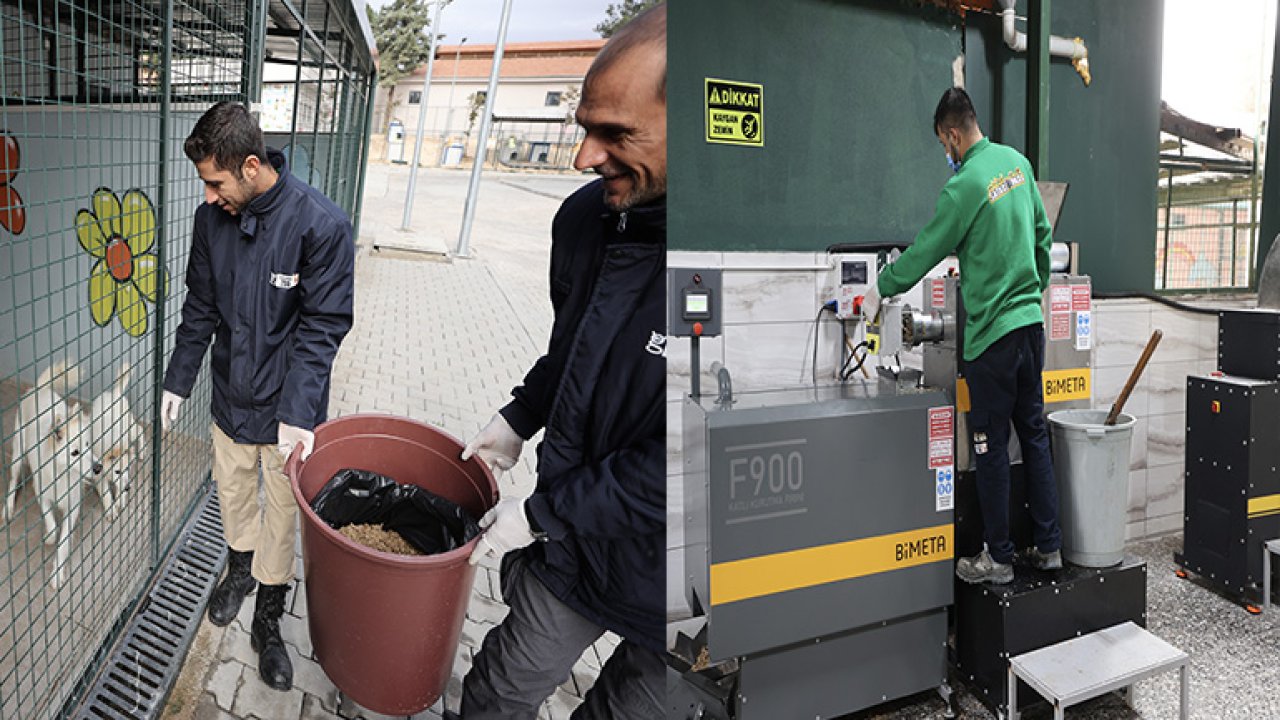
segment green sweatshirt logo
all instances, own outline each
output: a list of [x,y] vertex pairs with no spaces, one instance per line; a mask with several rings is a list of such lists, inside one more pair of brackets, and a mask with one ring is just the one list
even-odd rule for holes
[[1025,176],[1020,168],[1015,168],[1014,170],[1002,176],[998,176],[989,183],[987,190],[989,204],[993,204],[1012,190],[1025,183]]

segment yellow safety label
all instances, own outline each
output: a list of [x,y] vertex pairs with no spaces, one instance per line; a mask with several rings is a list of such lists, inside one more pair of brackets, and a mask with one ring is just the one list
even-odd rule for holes
[[1091,368],[1075,368],[1060,370],[1048,370],[1041,373],[1044,385],[1044,400],[1045,404],[1084,399],[1089,399],[1091,392]]
[[1249,499],[1247,505],[1247,512],[1248,518],[1252,519],[1258,517],[1280,514],[1280,494],[1274,495],[1262,496]]
[[759,84],[705,78],[706,118],[706,142],[754,146],[764,146],[763,113],[763,86]]
[[947,561],[953,559],[953,525],[949,523],[936,526],[714,564],[710,568],[711,605],[718,605],[933,563]]

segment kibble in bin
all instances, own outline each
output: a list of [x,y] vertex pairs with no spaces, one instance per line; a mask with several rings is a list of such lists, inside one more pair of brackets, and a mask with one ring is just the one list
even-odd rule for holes
[[419,486],[408,484],[399,484],[389,477],[370,471],[354,469],[343,469],[334,475],[310,503],[319,517],[336,530],[351,524],[374,524],[399,534],[410,544],[425,555],[432,555],[452,550],[464,544],[480,533],[478,523],[458,505]]

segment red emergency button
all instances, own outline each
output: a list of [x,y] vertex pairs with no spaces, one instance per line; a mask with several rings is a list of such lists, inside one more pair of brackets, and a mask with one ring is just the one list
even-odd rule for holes
[[693,333],[696,336],[701,336],[703,333],[703,326],[701,322],[695,322],[692,327]]
[[1211,413],[1215,414],[1219,414],[1221,409],[1220,401],[1215,400],[1211,402]]

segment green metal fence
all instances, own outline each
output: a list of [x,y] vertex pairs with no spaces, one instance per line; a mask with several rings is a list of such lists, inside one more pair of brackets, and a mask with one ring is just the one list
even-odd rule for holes
[[1222,175],[1210,181],[1178,186],[1169,181],[1172,173],[1167,171],[1159,191],[1160,204],[1157,210],[1157,229],[1155,289],[1172,291],[1199,290],[1247,291],[1256,284],[1255,275],[1258,223],[1260,216],[1261,184],[1251,175]]
[[203,111],[220,99],[246,102],[260,112],[264,127],[288,124],[287,132],[267,132],[268,145],[288,151],[294,174],[321,189],[358,221],[374,76],[370,35],[350,0],[0,0],[0,384],[5,494],[14,504],[0,519],[0,718],[47,718],[70,714],[190,511],[209,488],[209,384],[205,374],[175,427],[162,435],[158,423],[159,386],[179,319],[192,220],[204,191],[181,144]]

